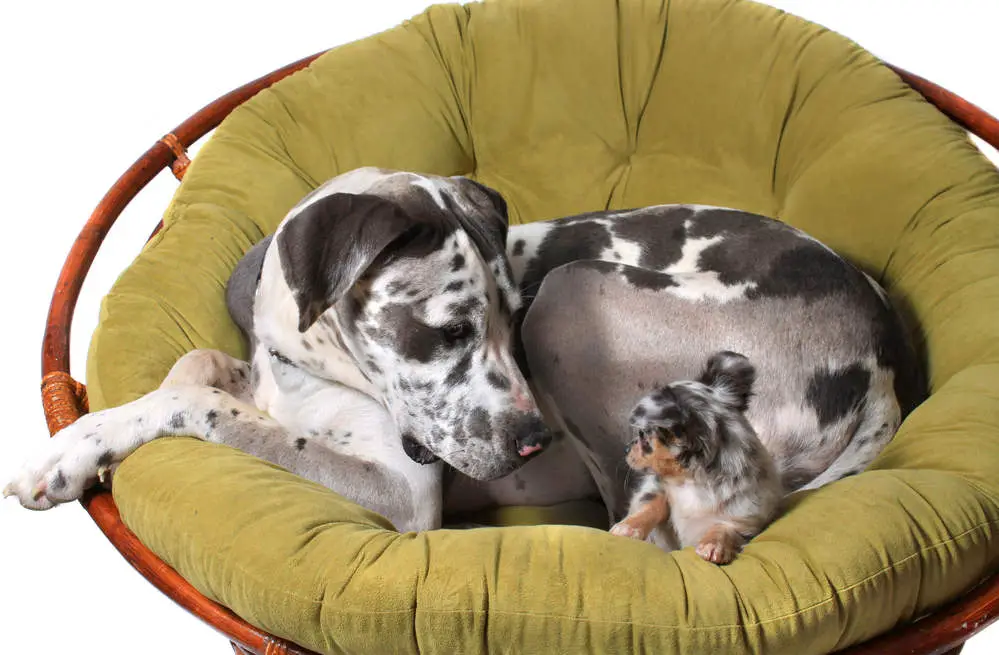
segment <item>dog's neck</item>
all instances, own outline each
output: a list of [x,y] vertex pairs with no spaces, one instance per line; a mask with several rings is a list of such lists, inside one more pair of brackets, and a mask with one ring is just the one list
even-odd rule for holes
[[264,269],[255,298],[253,327],[256,339],[265,347],[276,351],[291,363],[318,378],[341,384],[382,402],[382,394],[363,372],[341,335],[340,328],[332,317],[332,311],[325,314],[303,333],[298,330],[298,308],[291,290],[279,270],[269,271],[268,267],[277,267],[277,257],[267,256],[263,265]]

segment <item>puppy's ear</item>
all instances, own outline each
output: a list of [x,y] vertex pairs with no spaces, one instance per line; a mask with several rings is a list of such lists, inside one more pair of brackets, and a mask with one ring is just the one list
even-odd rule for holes
[[715,389],[717,397],[727,404],[741,411],[746,411],[755,379],[755,369],[744,355],[729,351],[720,351],[709,358],[705,368],[698,381]]
[[299,312],[299,331],[304,332],[331,306],[343,297],[376,260],[385,254],[390,244],[396,243],[400,246],[427,236],[425,229],[396,205],[380,197],[362,194],[333,194],[314,202],[286,223],[275,238],[285,279],[293,293]]
[[636,429],[649,429],[657,427],[661,427],[672,430],[673,426],[685,423],[689,418],[689,413],[687,407],[679,401],[671,386],[666,386],[642,398],[632,411],[629,421],[631,426]]

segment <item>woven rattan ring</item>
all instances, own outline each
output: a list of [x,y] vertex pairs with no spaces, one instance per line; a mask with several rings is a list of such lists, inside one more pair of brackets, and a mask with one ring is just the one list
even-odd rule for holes
[[41,385],[42,402],[47,419],[47,423],[50,434],[54,434],[74,422],[82,415],[89,411],[89,407],[86,386],[72,378],[67,372],[55,371],[49,373],[43,377]]

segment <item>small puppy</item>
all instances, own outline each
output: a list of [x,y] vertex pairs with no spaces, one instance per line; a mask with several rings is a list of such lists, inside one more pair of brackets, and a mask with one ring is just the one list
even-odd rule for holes
[[747,540],[760,533],[775,515],[784,492],[773,461],[745,416],[756,372],[745,356],[724,350],[711,356],[698,380],[676,382],[642,399],[633,411],[630,422],[637,437],[628,446],[626,462],[635,471],[643,474],[630,505],[628,516],[611,528],[611,533],[645,541],[652,533],[657,543],[667,550],[694,545],[701,558],[717,564],[730,563]]

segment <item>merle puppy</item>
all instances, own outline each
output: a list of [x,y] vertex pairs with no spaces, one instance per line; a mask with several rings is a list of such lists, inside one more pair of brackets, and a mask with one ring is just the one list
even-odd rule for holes
[[631,469],[641,474],[626,517],[610,529],[613,534],[644,540],[658,530],[655,541],[667,549],[692,546],[703,559],[718,564],[730,563],[744,543],[763,530],[777,512],[784,491],[772,459],[745,416],[756,371],[743,355],[725,351],[712,355],[698,380],[674,382],[642,399],[632,412],[631,423],[636,437],[629,446],[626,460]]

